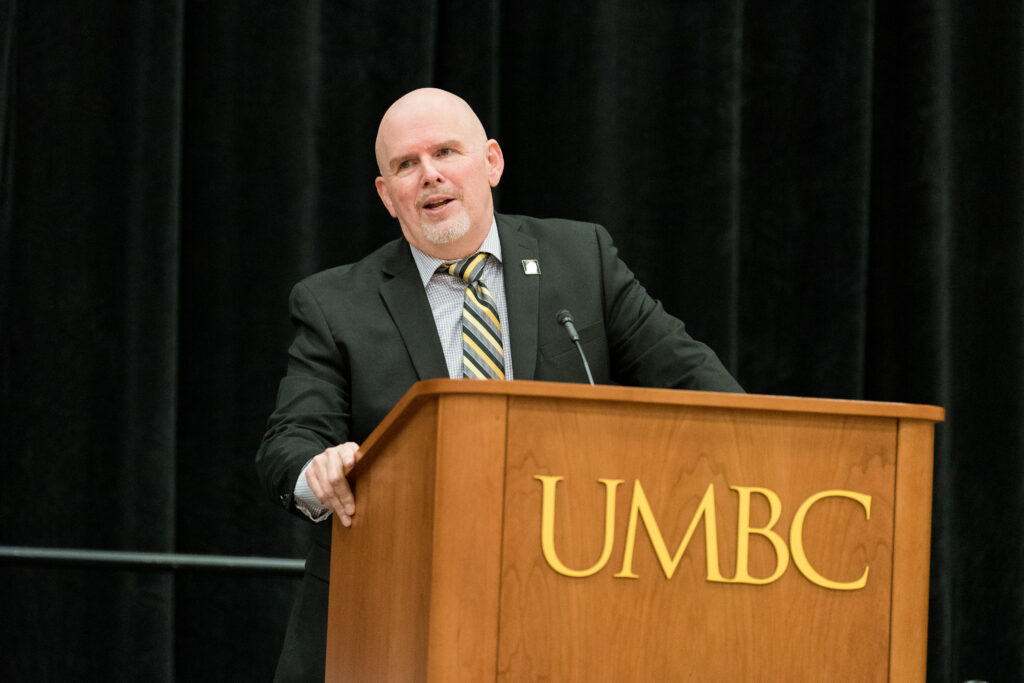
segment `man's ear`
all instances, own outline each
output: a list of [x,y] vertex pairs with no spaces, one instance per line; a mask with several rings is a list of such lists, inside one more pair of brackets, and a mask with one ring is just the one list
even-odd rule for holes
[[486,142],[485,153],[488,166],[488,180],[491,187],[496,187],[498,184],[502,175],[504,167],[504,160],[502,151],[497,141],[492,138]]
[[393,218],[397,217],[391,197],[383,177],[378,176],[375,180],[375,187],[380,198],[385,207]]

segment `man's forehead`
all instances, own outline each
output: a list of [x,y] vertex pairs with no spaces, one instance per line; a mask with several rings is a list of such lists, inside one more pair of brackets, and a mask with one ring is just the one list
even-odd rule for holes
[[431,151],[438,148],[449,147],[468,149],[478,147],[487,140],[482,130],[475,136],[472,128],[439,118],[433,119],[421,118],[406,122],[396,121],[381,129],[379,142],[388,163],[408,155]]
[[390,155],[415,150],[424,150],[445,143],[457,143],[461,145],[468,144],[470,137],[466,129],[455,126],[444,125],[440,122],[423,121],[404,126],[397,126],[382,131],[381,140]]

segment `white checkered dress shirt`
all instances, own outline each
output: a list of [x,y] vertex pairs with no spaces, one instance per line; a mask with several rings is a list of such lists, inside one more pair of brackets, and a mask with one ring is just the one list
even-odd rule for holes
[[[451,379],[463,378],[462,360],[463,356],[462,327],[464,293],[466,288],[466,282],[457,276],[436,272],[437,268],[447,261],[429,256],[410,246],[433,314]],[[497,305],[501,327],[506,379],[513,380],[508,329],[507,306],[504,288],[500,241],[494,223],[479,250],[489,254],[485,263],[481,279],[493,296]]]

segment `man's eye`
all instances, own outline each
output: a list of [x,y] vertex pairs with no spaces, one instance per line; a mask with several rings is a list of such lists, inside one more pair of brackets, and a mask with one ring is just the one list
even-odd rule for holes
[[453,151],[451,148],[442,148],[437,152],[437,156],[441,156],[442,157],[451,155]]
[[400,162],[397,167],[398,170],[406,170],[412,167],[413,161],[408,159]]

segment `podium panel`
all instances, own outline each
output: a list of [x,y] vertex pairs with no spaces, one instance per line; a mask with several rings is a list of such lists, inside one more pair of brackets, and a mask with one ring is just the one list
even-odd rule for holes
[[[714,680],[815,680],[818,672],[845,671],[844,681],[884,681],[888,665],[889,624],[875,618],[886,613],[891,577],[896,424],[892,418],[817,415],[737,416],[729,409],[682,406],[633,407],[609,403],[557,411],[546,401],[510,402],[503,562],[499,670],[514,680],[536,680],[549,672],[553,680]],[[551,571],[537,547],[541,524],[541,485],[535,474],[566,476],[558,485],[554,536],[559,559],[571,568],[592,569],[599,560],[605,535],[606,491],[601,479],[622,480],[615,502],[612,551],[605,567],[587,578],[570,578]],[[631,502],[638,481],[668,550],[675,555],[710,486],[713,495],[715,525],[709,529],[705,512],[670,578],[666,576],[639,515],[633,540],[631,578],[622,578]],[[860,504],[846,498],[824,498],[809,510],[802,528],[807,559],[820,574],[840,582],[853,582],[870,566],[868,580],[861,590],[834,590],[815,585],[800,573],[789,556],[789,533],[798,505],[822,490],[849,490],[872,496],[869,520]],[[740,493],[731,487],[749,487],[746,529],[771,527],[770,534],[747,533],[745,584],[736,582]],[[717,555],[709,573],[706,533],[716,533]],[[770,493],[777,495],[780,517],[772,523]],[[782,569],[778,579],[759,585]],[[643,653],[637,658],[622,656],[624,652]]]
[[942,409],[922,406],[523,382],[466,382],[434,380],[416,385],[363,446],[367,454],[354,475],[358,511],[352,529],[334,526],[327,662],[327,680],[746,680],[924,680],[933,422],[942,419]]

